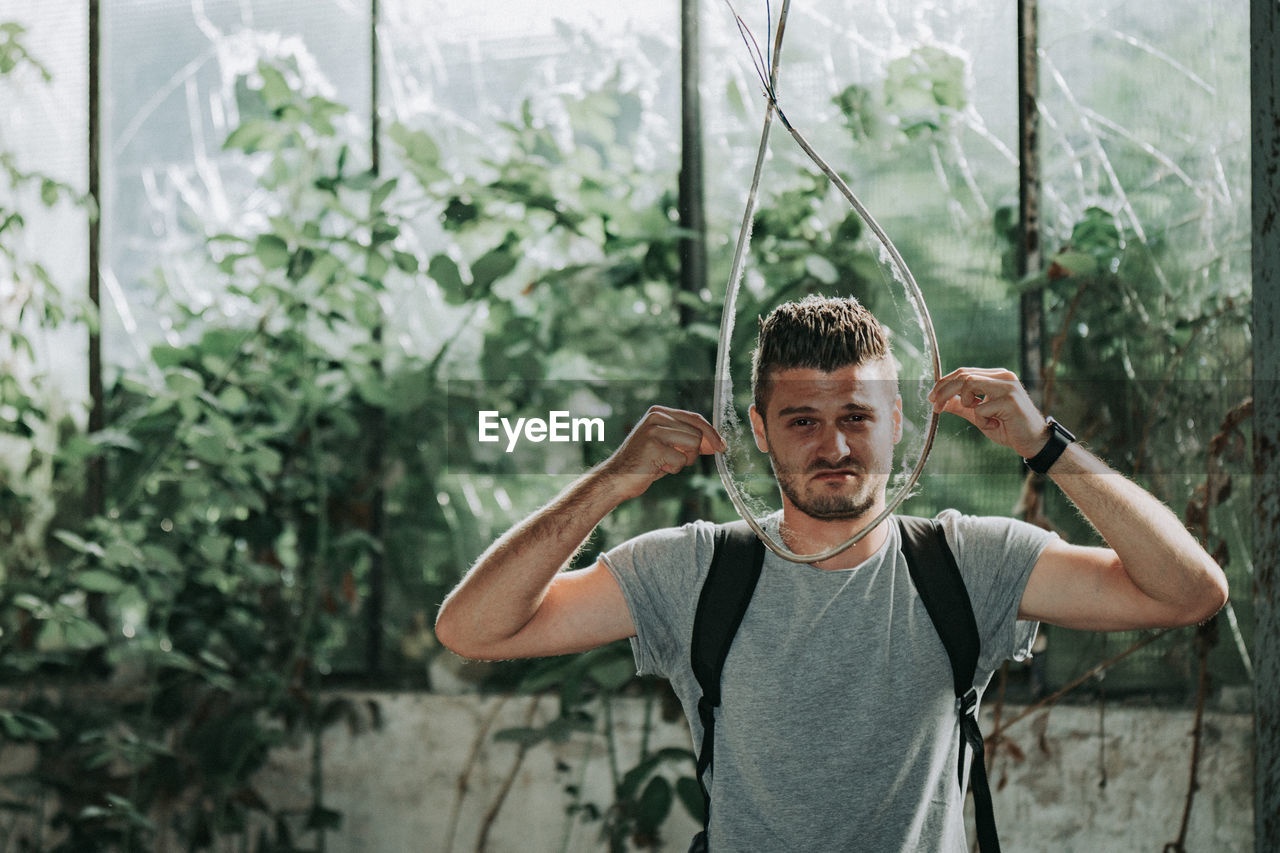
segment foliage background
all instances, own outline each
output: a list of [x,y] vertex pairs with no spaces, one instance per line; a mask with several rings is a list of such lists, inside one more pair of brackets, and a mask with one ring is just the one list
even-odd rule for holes
[[[485,11],[384,3],[382,130],[372,145],[369,61],[342,47],[368,24],[368,9],[321,5],[298,21],[279,3],[140,6],[109,1],[107,182],[99,211],[41,133],[76,134],[83,117],[62,115],[78,60],[66,45],[84,24],[63,7],[0,35],[0,80],[16,106],[1,143],[0,276],[3,300],[0,672],[9,688],[1,722],[8,746],[31,754],[30,771],[11,782],[9,838],[52,849],[200,849],[232,836],[275,850],[320,848],[341,817],[324,806],[324,755],[315,751],[314,805],[306,814],[271,814],[251,781],[269,749],[336,723],[375,725],[378,717],[318,689],[342,681],[429,688],[444,661],[429,629],[435,605],[487,542],[612,448],[651,401],[703,408],[728,264],[761,110],[744,51],[721,9],[703,10],[710,277],[703,290],[681,293],[675,203],[678,115],[675,4],[622,20],[506,22]],[[1173,3],[1157,16],[1109,4],[1043,6],[1044,274],[1017,282],[1011,264],[1016,195],[1012,13],[957,1],[917,14],[893,4],[797,10],[784,56],[783,103],[884,224],[925,289],[946,366],[1017,364],[1017,294],[1044,290],[1053,409],[1119,468],[1140,478],[1202,530],[1240,590],[1249,590],[1247,484],[1248,277],[1246,5]],[[873,254],[840,202],[782,135],[776,134],[733,351],[746,356],[752,315],[787,296],[845,287],[877,305]],[[499,733],[528,745],[608,723],[610,696],[638,691],[662,712],[664,689],[635,681],[622,644],[573,659],[464,669],[484,689],[558,689],[563,713],[551,726]],[[1248,684],[1248,595],[1221,619],[1223,642],[1174,633],[1108,672],[1107,690],[1186,701],[1195,689],[1197,650],[1206,648],[1217,685]],[[617,767],[614,803],[574,803],[571,815],[599,822],[614,849],[651,843],[676,800],[696,811],[686,754],[658,751]],[[1023,494],[1019,466],[949,423],[910,511],[1009,512]],[[606,417],[608,441],[511,456],[472,443],[478,409],[537,416],[557,407]],[[732,512],[708,470],[663,483],[601,524],[587,555],[649,527]],[[1036,669],[1011,673],[1011,689],[1028,698],[1071,680],[1129,639],[1050,632]],[[67,224],[102,216],[105,298],[100,315],[85,299]],[[86,432],[82,339],[98,327],[105,337],[108,429]],[[86,507],[82,485],[90,464],[107,466],[106,506]],[[1091,534],[1049,494],[1043,518],[1079,541]],[[56,43],[57,74],[40,59]],[[743,9],[760,35],[763,15]]]

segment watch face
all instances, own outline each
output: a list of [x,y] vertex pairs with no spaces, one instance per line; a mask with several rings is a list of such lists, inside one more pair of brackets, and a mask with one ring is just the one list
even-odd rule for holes
[[1053,432],[1065,439],[1068,444],[1076,439],[1074,434],[1059,422],[1051,417],[1047,420]]

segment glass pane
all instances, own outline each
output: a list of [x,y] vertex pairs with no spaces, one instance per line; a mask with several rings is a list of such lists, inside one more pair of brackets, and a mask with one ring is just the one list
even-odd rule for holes
[[198,310],[214,304],[232,314],[242,309],[220,298],[203,238],[240,230],[277,212],[263,206],[263,195],[254,193],[254,175],[245,172],[240,155],[223,153],[223,143],[242,118],[237,83],[265,60],[294,68],[300,86],[349,107],[347,120],[368,128],[369,92],[368,10],[364,5],[339,2],[298,5],[279,0],[217,0],[188,3],[103,0],[104,52],[103,303],[104,359],[109,365],[145,361],[150,345],[173,335],[168,298]]
[[[16,23],[24,29],[13,37],[31,57],[0,77],[0,102],[4,102],[6,119],[0,130],[0,152],[12,158],[7,163],[27,177],[14,181],[7,174],[0,178],[0,222],[15,208],[26,223],[19,228],[8,222],[1,238],[7,254],[0,257],[0,326],[9,331],[19,329],[17,310],[24,313],[23,333],[35,351],[30,371],[54,379],[50,392],[78,402],[87,399],[87,330],[79,323],[44,324],[37,306],[46,299],[68,309],[87,298],[87,214],[78,202],[87,191],[87,66],[87,18],[83,4],[65,1],[39,4],[0,0],[0,23]],[[46,271],[53,288],[46,288],[34,273],[33,263]],[[16,363],[5,360],[15,377],[24,371]],[[46,187],[44,177],[60,183],[62,188]]]
[[[1248,11],[1246,2],[1179,2],[1144,9],[1096,0],[1084,3],[1045,2],[1041,14],[1041,99],[1048,327],[1059,376],[1052,407],[1118,469],[1139,479],[1188,521],[1227,566],[1242,632],[1231,634],[1227,616],[1213,657],[1215,680],[1240,683],[1246,676],[1244,657],[1251,622],[1248,505],[1248,431],[1229,426],[1231,411],[1250,396],[1249,294],[1250,290]],[[1196,670],[1188,631],[1175,642],[1144,648],[1107,682],[1116,687],[1173,686]],[[1089,663],[1097,642],[1056,631],[1050,635],[1050,679],[1064,682]],[[1069,527],[1075,520],[1069,509],[1056,508],[1051,515]],[[1125,637],[1110,639],[1112,652],[1128,645]],[[1087,540],[1088,530],[1071,527],[1074,538]],[[1203,502],[1204,524],[1196,522]]]

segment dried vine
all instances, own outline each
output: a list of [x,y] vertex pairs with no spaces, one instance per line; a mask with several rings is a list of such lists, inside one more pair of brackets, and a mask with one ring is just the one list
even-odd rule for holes
[[503,694],[494,703],[489,712],[481,722],[472,743],[467,762],[458,776],[456,784],[457,791],[450,817],[443,847],[444,852],[452,851],[463,803],[470,788],[470,777],[478,762],[480,754],[499,713],[510,697],[510,694]]
[[[1224,418],[1219,430],[1210,441],[1206,461],[1206,477],[1186,506],[1184,522],[1207,550],[1211,546],[1210,515],[1212,509],[1231,495],[1231,476],[1224,469],[1222,461],[1236,439],[1242,440],[1241,427],[1252,417],[1254,401],[1250,398],[1233,407]],[[1200,787],[1198,773],[1203,750],[1203,719],[1211,682],[1207,657],[1218,639],[1217,617],[1197,627],[1196,643],[1199,666],[1195,719],[1192,734],[1192,751],[1187,792],[1177,840],[1163,846],[1163,853],[1187,853],[1185,845],[1194,798]],[[1073,681],[1047,697],[1029,706],[1006,721],[1002,721],[1004,697],[1004,671],[995,709],[995,723],[985,742],[991,755],[1003,744],[1016,756],[1021,754],[1004,735],[1012,726],[1042,709],[1053,705],[1064,696],[1090,680],[1099,677],[1119,662],[1177,629],[1165,629],[1146,636],[1118,654],[1101,662]],[[1225,543],[1219,540],[1210,553],[1220,565],[1225,565],[1230,557]]]
[[[521,740],[517,747],[517,753],[495,799],[484,816],[475,849],[476,853],[486,853],[488,846],[488,836],[512,787],[531,744],[527,741]],[[532,724],[537,712],[541,696],[535,695],[530,700],[524,722],[526,727]]]
[[[1206,550],[1210,545],[1210,510],[1227,498],[1231,491],[1231,477],[1223,469],[1221,461],[1233,438],[1240,437],[1240,426],[1252,416],[1253,402],[1250,397],[1228,412],[1218,432],[1210,441],[1206,464],[1206,480],[1188,503],[1184,516],[1188,529],[1196,533]],[[1194,798],[1199,789],[1198,772],[1203,742],[1203,719],[1210,683],[1208,656],[1218,639],[1217,616],[1198,627],[1196,637],[1199,671],[1193,740],[1187,793],[1177,839],[1164,845],[1163,853],[1186,853],[1186,841]],[[1229,560],[1229,554],[1225,542],[1219,541],[1212,555],[1222,566]]]

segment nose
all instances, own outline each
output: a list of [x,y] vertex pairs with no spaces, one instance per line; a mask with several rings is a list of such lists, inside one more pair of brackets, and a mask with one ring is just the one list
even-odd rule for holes
[[824,461],[831,462],[837,462],[850,456],[852,448],[848,436],[837,425],[827,425],[823,431],[819,448],[820,454]]

